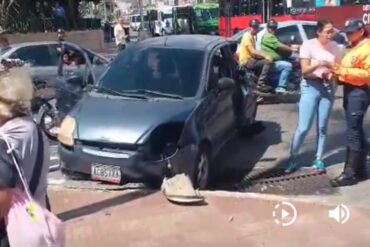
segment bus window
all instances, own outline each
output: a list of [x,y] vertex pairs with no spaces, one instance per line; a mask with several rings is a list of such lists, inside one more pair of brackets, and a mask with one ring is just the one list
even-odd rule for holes
[[367,0],[342,0],[341,6],[342,5],[358,5],[367,4],[370,2]]
[[272,17],[277,16],[281,16],[286,14],[286,7],[284,3],[286,1],[282,0],[277,0],[272,2],[271,15]]
[[241,0],[240,3],[240,15],[256,15],[260,14],[260,0]]

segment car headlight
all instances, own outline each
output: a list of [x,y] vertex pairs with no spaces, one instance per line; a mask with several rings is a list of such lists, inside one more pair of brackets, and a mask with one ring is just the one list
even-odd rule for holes
[[76,120],[72,117],[68,115],[63,119],[60,128],[58,132],[58,141],[62,144],[68,146],[72,146],[74,145],[74,141],[73,134],[76,127]]

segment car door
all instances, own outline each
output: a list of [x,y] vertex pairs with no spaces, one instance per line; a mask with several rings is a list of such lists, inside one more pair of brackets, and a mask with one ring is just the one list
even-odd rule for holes
[[106,69],[109,63],[109,60],[102,57],[97,54],[95,54],[92,52],[86,49],[83,49],[86,53],[92,65],[92,69],[95,75],[96,76],[94,77],[98,79]]
[[213,146],[213,150],[216,150],[223,146],[228,139],[232,134],[232,130],[234,126],[235,118],[233,108],[233,95],[235,88],[233,88],[222,90],[218,87],[218,80],[224,77],[233,78],[233,68],[231,62],[232,58],[228,43],[219,47],[211,53],[208,71],[207,91],[208,111],[209,116],[206,117],[206,128],[207,136],[211,139]]
[[48,83],[52,83],[55,80],[56,76],[57,62],[57,58],[55,58],[51,55],[50,48],[47,44],[43,45],[33,45],[21,47],[15,50],[8,58],[17,58],[22,60],[29,64],[31,72],[34,78],[47,81]]

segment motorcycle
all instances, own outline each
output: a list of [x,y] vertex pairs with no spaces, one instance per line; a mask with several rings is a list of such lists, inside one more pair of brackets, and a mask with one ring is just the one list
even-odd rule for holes
[[[295,101],[297,100],[300,94],[300,89],[299,87],[302,76],[299,60],[296,54],[290,54],[289,56],[285,56],[284,59],[292,64],[293,68],[289,81],[287,89],[287,93],[264,92],[257,90],[258,98],[258,103],[285,103]],[[273,88],[277,88],[277,83],[279,79],[280,73],[271,72],[268,77],[268,85],[272,86]],[[252,82],[257,84],[258,78],[254,71],[250,70],[245,70],[245,80],[248,82]]]

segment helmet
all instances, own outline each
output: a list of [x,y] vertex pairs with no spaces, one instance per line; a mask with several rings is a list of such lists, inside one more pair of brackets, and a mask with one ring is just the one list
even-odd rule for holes
[[275,28],[275,30],[278,26],[278,24],[274,19],[270,19],[267,23],[267,27],[270,28]]
[[252,27],[259,27],[260,23],[261,22],[257,19],[253,19],[249,22],[249,26]]
[[63,29],[58,29],[57,32],[59,34],[64,34],[65,33]]

